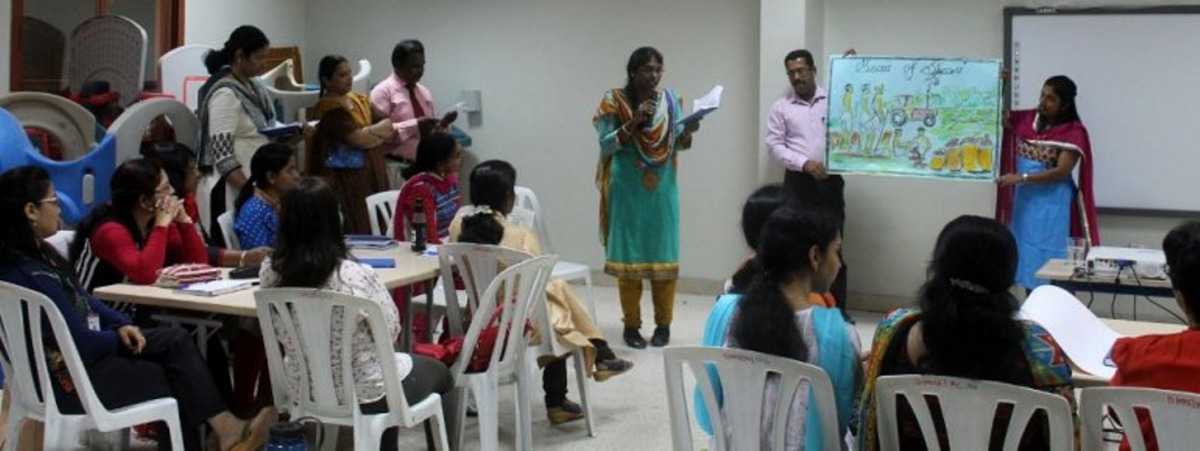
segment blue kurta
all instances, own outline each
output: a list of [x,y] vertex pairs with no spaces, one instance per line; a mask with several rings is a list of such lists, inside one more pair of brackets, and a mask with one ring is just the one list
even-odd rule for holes
[[[1017,244],[1019,257],[1017,282],[1028,290],[1047,283],[1034,275],[1048,260],[1065,258],[1074,194],[1074,181],[1069,177],[1053,183],[1032,183],[1019,185],[1015,188],[1011,229]],[[1052,168],[1049,164],[1017,155],[1017,173],[1032,175]]]

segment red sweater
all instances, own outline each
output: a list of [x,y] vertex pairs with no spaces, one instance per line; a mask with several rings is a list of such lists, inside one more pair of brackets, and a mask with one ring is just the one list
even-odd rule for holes
[[[1164,335],[1151,335],[1119,339],[1114,345],[1111,354],[1118,369],[1111,382],[1111,386],[1135,386],[1196,393],[1200,393],[1200,344],[1200,330],[1189,329],[1179,333]],[[1149,426],[1149,418],[1138,414],[1148,451],[1159,451],[1157,440]],[[1130,450],[1128,443],[1122,442],[1121,450]]]
[[172,264],[187,263],[208,263],[207,249],[193,224],[175,223],[169,226],[153,227],[144,245],[139,247],[129,230],[118,222],[110,221],[99,226],[91,236],[90,245],[96,257],[104,264],[109,265],[136,284],[152,284],[157,280],[157,270]]

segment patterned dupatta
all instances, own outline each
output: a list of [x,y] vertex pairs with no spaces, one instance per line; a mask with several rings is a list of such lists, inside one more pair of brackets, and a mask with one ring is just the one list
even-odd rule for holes
[[[656,169],[669,162],[676,164],[672,158],[678,137],[674,129],[680,113],[674,108],[678,99],[673,90],[665,89],[660,91],[656,100],[658,107],[652,117],[650,126],[633,135],[632,143],[625,142],[623,147],[633,147],[638,153],[638,166],[644,170],[643,183],[650,191],[658,185]],[[627,96],[624,89],[613,89],[606,93],[593,118],[593,125],[607,117],[613,117],[618,125],[627,123],[633,118],[635,107]],[[608,213],[607,209],[613,154],[601,157],[597,167],[595,180],[601,195],[599,213],[602,244],[606,243],[609,227]]]
[[[879,451],[877,416],[877,405],[875,401],[876,379],[881,376],[883,364],[905,357],[889,355],[889,351],[898,350],[894,340],[907,340],[907,334],[898,337],[897,332],[911,330],[911,326],[920,320],[920,310],[916,308],[900,308],[889,313],[878,325],[870,352],[870,360],[856,417],[858,451]],[[1046,330],[1032,323],[1022,321],[1026,335],[1022,348],[1033,382],[1032,388],[1063,396],[1075,407],[1070,367],[1066,357]],[[1078,438],[1078,423],[1076,423],[1076,438]]]
[[274,109],[271,98],[263,85],[255,78],[250,79],[251,91],[234,77],[227,66],[212,76],[199,90],[201,101],[198,107],[198,114],[200,122],[200,127],[198,165],[203,172],[208,172],[216,162],[214,153],[209,142],[209,130],[208,103],[212,94],[221,88],[229,88],[238,98],[244,110],[260,132],[269,127],[274,120]]

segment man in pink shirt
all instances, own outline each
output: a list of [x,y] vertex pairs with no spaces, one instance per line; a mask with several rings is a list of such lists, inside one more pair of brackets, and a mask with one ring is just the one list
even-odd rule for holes
[[424,73],[425,61],[425,51],[422,43],[417,40],[403,40],[395,46],[392,53],[391,60],[394,71],[392,75],[378,84],[372,89],[370,98],[373,108],[392,120],[394,133],[380,148],[387,153],[389,178],[393,189],[399,189],[403,181],[399,174],[402,168],[415,159],[417,146],[422,133],[432,131],[438,124],[431,94],[429,90],[419,82]]
[[[787,169],[784,184],[806,206],[824,208],[844,223],[845,217],[843,190],[844,182],[840,175],[828,174],[824,164],[826,153],[826,135],[827,91],[815,83],[815,66],[812,54],[806,50],[794,50],[786,55],[784,62],[787,76],[794,90],[773,104],[769,115],[766,142],[772,157]],[[842,266],[830,290],[844,316],[846,303],[846,261],[842,259]]]

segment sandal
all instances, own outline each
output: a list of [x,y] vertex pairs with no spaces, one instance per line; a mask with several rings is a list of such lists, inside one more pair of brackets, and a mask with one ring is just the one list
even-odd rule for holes
[[626,372],[633,368],[634,364],[632,361],[625,360],[618,358],[595,362],[595,370],[593,377],[596,382],[603,382],[608,379]]
[[586,416],[583,412],[582,406],[568,399],[560,406],[547,408],[547,417],[552,426],[582,419]]
[[226,451],[256,451],[262,448],[265,444],[268,438],[268,431],[270,427],[278,418],[278,412],[273,406],[268,406],[263,408],[252,418],[244,423],[243,429],[241,433],[241,440],[237,442]]

